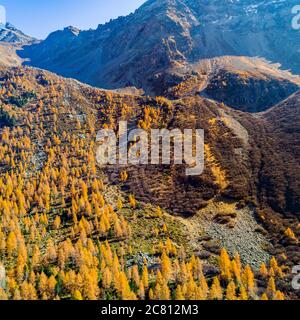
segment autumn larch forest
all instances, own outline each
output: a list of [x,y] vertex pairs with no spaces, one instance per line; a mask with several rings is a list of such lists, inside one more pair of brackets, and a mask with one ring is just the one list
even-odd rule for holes
[[[291,3],[284,1],[236,1],[148,0],[133,13],[86,31],[71,27],[51,33],[45,40],[37,40],[8,23],[0,26],[0,300],[299,300],[300,292],[292,286],[295,266],[300,265],[300,143],[300,98],[299,37],[289,24]],[[117,133],[119,121],[127,121],[129,127],[148,131],[152,129],[199,128],[205,131],[204,150],[205,166],[202,175],[190,176],[185,175],[186,164],[150,165],[99,165],[96,158],[97,132],[102,129],[110,129]],[[271,37],[280,33],[288,40],[286,46]],[[255,37],[260,39],[260,45],[253,41]]]

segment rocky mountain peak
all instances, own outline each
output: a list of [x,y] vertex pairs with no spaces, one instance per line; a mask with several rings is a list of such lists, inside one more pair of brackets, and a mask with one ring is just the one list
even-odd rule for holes
[[33,43],[37,41],[36,39],[25,34],[10,23],[8,22],[4,25],[0,26],[0,42],[3,42],[17,44],[28,44]]
[[50,34],[46,39],[45,41],[54,41],[52,42],[64,41],[69,40],[75,38],[80,34],[80,30],[77,28],[72,26],[68,26],[62,30],[55,31]]
[[80,29],[77,28],[73,26],[69,26],[65,28],[64,27],[64,32],[68,32],[72,34],[73,35],[78,36],[80,32]]

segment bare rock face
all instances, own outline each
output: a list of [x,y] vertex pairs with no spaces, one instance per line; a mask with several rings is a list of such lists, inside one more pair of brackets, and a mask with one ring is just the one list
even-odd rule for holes
[[207,0],[196,1],[190,0],[185,1],[190,6],[202,23],[202,28],[196,29],[193,37],[195,45],[194,48],[195,56],[204,56],[209,58],[217,56],[228,55],[257,56],[263,57],[274,62],[280,62],[284,68],[292,69],[294,72],[299,73],[299,59],[296,58],[296,53],[300,46],[299,32],[293,29],[291,22],[293,17],[291,13],[293,6],[297,4],[297,1],[282,0],[248,0],[244,1],[234,0],[211,1]]
[[[298,0],[263,0],[249,0],[245,1],[231,0],[210,1],[206,0],[149,0],[131,15],[113,20],[106,24],[100,25],[96,30],[80,31],[72,27],[52,34],[43,42],[25,48],[21,55],[31,60],[31,65],[50,70],[65,76],[69,76],[99,87],[108,88],[133,87],[142,88],[149,94],[160,94],[165,75],[170,69],[180,67],[188,63],[194,63],[204,58],[210,59],[227,55],[238,56],[263,57],[273,62],[281,63],[283,68],[290,69],[295,73],[300,73],[300,61],[298,53],[300,46],[300,38],[298,32],[292,28],[291,23],[292,18],[291,9]],[[175,82],[180,79],[172,78]]]

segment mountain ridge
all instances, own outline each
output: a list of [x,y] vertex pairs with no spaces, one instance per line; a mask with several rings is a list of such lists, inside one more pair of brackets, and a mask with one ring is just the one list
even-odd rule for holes
[[53,33],[44,41],[38,44],[25,47],[24,51],[19,53],[22,57],[31,59],[30,65],[50,70],[64,76],[72,77],[92,85],[109,89],[131,86],[144,89],[148,94],[158,94],[164,74],[175,65],[180,65],[184,63],[194,63],[205,58],[213,58],[226,55],[243,56],[260,56],[275,63],[281,63],[283,69],[290,69],[295,73],[300,73],[300,63],[297,53],[300,48],[300,42],[297,32],[291,28],[288,11],[293,3],[284,1],[247,1],[242,3],[238,1],[231,1],[213,2],[202,0],[196,5],[194,1],[182,0],[166,0],[164,1],[148,1],[130,15],[113,20],[103,25],[99,25],[96,30],[82,31],[62,42],[59,39],[59,33]]
[[4,42],[14,44],[24,45],[25,44],[31,44],[37,42],[38,40],[32,37],[25,34],[20,30],[15,27],[15,26],[8,22],[4,25],[0,26],[0,42]]

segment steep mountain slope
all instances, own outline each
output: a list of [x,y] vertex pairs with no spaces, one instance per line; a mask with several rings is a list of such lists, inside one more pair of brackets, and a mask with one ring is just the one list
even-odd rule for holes
[[18,50],[21,48],[15,45],[12,45],[8,43],[1,43],[0,41],[0,65],[8,67],[9,66],[14,66],[21,65],[23,61],[16,52]]
[[[43,91],[39,92],[44,86],[54,90],[48,78],[65,84],[65,97],[61,97],[62,101],[67,98],[71,89],[85,94],[77,103],[79,114],[90,114],[89,121],[95,132],[105,125],[117,130],[119,120],[127,120],[130,127],[153,128],[159,127],[172,128],[203,128],[206,134],[205,141],[206,162],[205,171],[201,176],[187,177],[184,170],[185,166],[142,166],[128,168],[131,172],[125,184],[145,202],[149,201],[181,215],[189,215],[204,207],[213,199],[223,197],[239,202],[257,204],[262,207],[268,207],[282,214],[298,214],[300,206],[300,189],[290,181],[299,181],[298,176],[300,172],[298,161],[297,136],[290,139],[289,132],[297,135],[299,124],[298,93],[265,113],[253,115],[235,110],[213,101],[199,96],[181,98],[172,102],[164,98],[150,98],[99,90],[81,84],[73,80],[65,80],[43,71],[26,68],[11,68],[8,73],[4,68],[1,74],[2,88],[1,102],[13,118],[38,95],[41,99],[45,99]],[[9,85],[12,81],[23,86],[21,92],[17,87],[14,94],[8,94]],[[112,166],[107,168],[112,177],[118,177],[119,171],[125,168]],[[63,109],[60,116],[61,129],[69,122]]]
[[[284,68],[290,68],[295,74],[300,72],[298,52],[300,44],[298,33],[291,26],[291,8],[296,1],[266,1],[251,0],[243,1],[236,1],[149,0],[133,14],[112,21],[104,25],[99,25],[98,30],[80,31],[70,28],[51,34],[47,39],[39,44],[26,47],[21,56],[31,59],[31,65],[50,70],[65,76],[72,77],[97,86],[107,88],[115,88],[127,86],[135,86],[143,89],[148,93],[160,93],[166,71],[175,66],[179,66],[185,63],[196,62],[200,59],[217,57],[226,55],[243,56],[261,56],[273,62],[280,62]],[[177,84],[176,73],[172,80]]]
[[[300,92],[298,92],[287,99],[269,110],[261,115],[265,119],[272,124],[272,129],[278,140],[279,140],[280,146],[284,150],[286,150],[287,154],[291,154],[295,159],[295,163],[289,164],[287,160],[285,165],[290,165],[289,170],[290,172],[296,171],[295,175],[291,175],[291,179],[289,183],[291,187],[296,189],[300,189],[299,181],[298,177],[297,172],[299,168],[300,158],[300,145],[299,147],[300,135],[299,125],[300,121]],[[293,205],[295,203],[295,199],[291,198],[289,200],[289,204]],[[300,207],[298,207],[298,211],[300,212]]]
[[[262,114],[263,117],[274,124],[274,128],[276,128],[276,132],[280,133],[279,132],[287,134],[298,134],[300,129],[297,129],[297,125],[300,121],[299,117],[300,93],[299,91],[286,99],[266,112]],[[297,138],[293,137],[290,141],[297,141]]]
[[31,37],[26,35],[11,24],[7,22],[4,26],[0,24],[0,66],[7,66],[5,67],[13,66],[17,66],[22,64],[24,60],[16,52],[22,50],[22,46],[39,42],[37,40]]
[[220,56],[225,54],[232,55],[261,56],[274,62],[278,62],[282,64],[284,68],[292,69],[294,72],[299,73],[299,59],[297,55],[300,43],[297,30],[293,30],[291,24],[292,17],[291,12],[292,6],[297,5],[297,1],[281,0],[246,0],[242,1],[238,0],[209,1],[209,0],[200,1],[186,0],[185,2],[189,5],[202,22],[203,28],[197,32],[193,38],[200,44],[195,46],[196,51],[195,55],[204,55],[208,57]]
[[[197,253],[204,259],[208,276],[219,274],[211,265],[223,245],[232,254],[239,251],[244,264],[250,263],[256,269],[272,255],[277,257],[279,263],[285,265],[285,272],[289,274],[289,267],[299,263],[300,256],[298,243],[299,231],[299,162],[291,147],[298,141],[290,141],[290,147],[284,149],[282,144],[287,137],[273,129],[279,125],[286,126],[288,108],[283,108],[281,118],[273,119],[272,111],[258,116],[234,110],[202,97],[187,97],[171,102],[166,99],[135,96],[100,90],[82,84],[74,80],[64,79],[45,71],[28,68],[0,69],[1,96],[1,111],[0,186],[3,197],[0,231],[1,240],[8,238],[12,226],[20,225],[29,252],[34,255],[37,243],[43,253],[46,247],[47,255],[34,266],[34,272],[41,273],[54,262],[60,270],[83,272],[82,265],[91,269],[91,262],[87,257],[71,262],[62,252],[77,252],[81,250],[92,250],[98,240],[102,243],[108,239],[111,245],[119,250],[129,250],[125,258],[130,267],[142,251],[150,268],[159,268],[156,250],[162,246],[160,242],[166,240],[165,231],[172,240],[172,246],[179,249],[182,245],[184,254]],[[95,139],[97,131],[105,126],[116,130],[119,119],[128,120],[131,127],[154,128],[205,128],[205,173],[198,177],[187,177],[184,172],[185,166],[115,166],[97,167],[95,161]],[[290,295],[290,281],[278,281],[279,287]],[[73,293],[65,282],[62,297],[70,297]],[[53,247],[59,248],[60,254],[46,258]],[[100,297],[110,297],[111,292],[105,287],[100,293]],[[260,275],[259,288],[263,288],[267,283]],[[299,104],[291,97],[295,110],[299,110]],[[21,294],[28,298],[29,290],[22,289]],[[90,297],[89,292],[82,289],[85,297]],[[299,128],[298,117],[294,126]],[[5,264],[9,268],[14,268],[12,264]],[[263,292],[259,289],[257,294],[261,296]],[[18,282],[21,288],[22,276]]]
[[[300,77],[292,75],[290,72],[280,70],[278,65],[270,63],[263,59],[259,58],[228,56],[224,56],[211,59],[203,59],[196,63],[189,64],[187,63],[181,66],[175,66],[171,68],[165,73],[163,83],[161,87],[164,95],[174,99],[185,96],[200,94],[201,96],[206,97],[225,104],[236,109],[249,112],[258,112],[263,111],[273,106],[300,89]],[[174,75],[176,75],[176,81],[174,82]]]
[[[292,207],[289,219],[282,221],[282,214],[273,212],[272,219],[262,219],[272,209],[268,206],[268,197],[259,200],[258,195],[265,192],[265,185],[255,185],[265,168],[269,168],[267,146],[272,143],[266,129],[271,125],[264,119],[228,108],[201,97],[188,97],[172,102],[160,97],[156,99],[101,90],[37,69],[19,67],[7,69],[0,68],[1,101],[0,156],[0,260],[1,278],[0,299],[93,299],[223,299],[223,293],[232,279],[248,289],[233,288],[239,299],[261,299],[263,294],[271,299],[287,298],[296,298],[290,287],[290,267],[299,262],[299,249],[297,242],[285,228],[299,233]],[[207,130],[206,145],[206,171],[202,178],[186,179],[183,173],[185,165],[134,169],[130,167],[97,167],[95,156],[97,130],[104,127],[115,129],[119,119],[130,121],[129,125],[147,128],[182,126],[203,127]],[[235,271],[225,276],[224,266],[236,265]],[[276,288],[266,288],[271,280],[276,282]],[[218,282],[218,297],[213,289]],[[265,225],[264,229],[257,221],[258,217]],[[195,203],[193,208],[187,201]],[[232,257],[227,255],[226,247]]]
[[5,25],[0,26],[0,42],[12,43],[17,44],[30,44],[38,41],[36,39],[25,34],[10,23],[6,23]]

